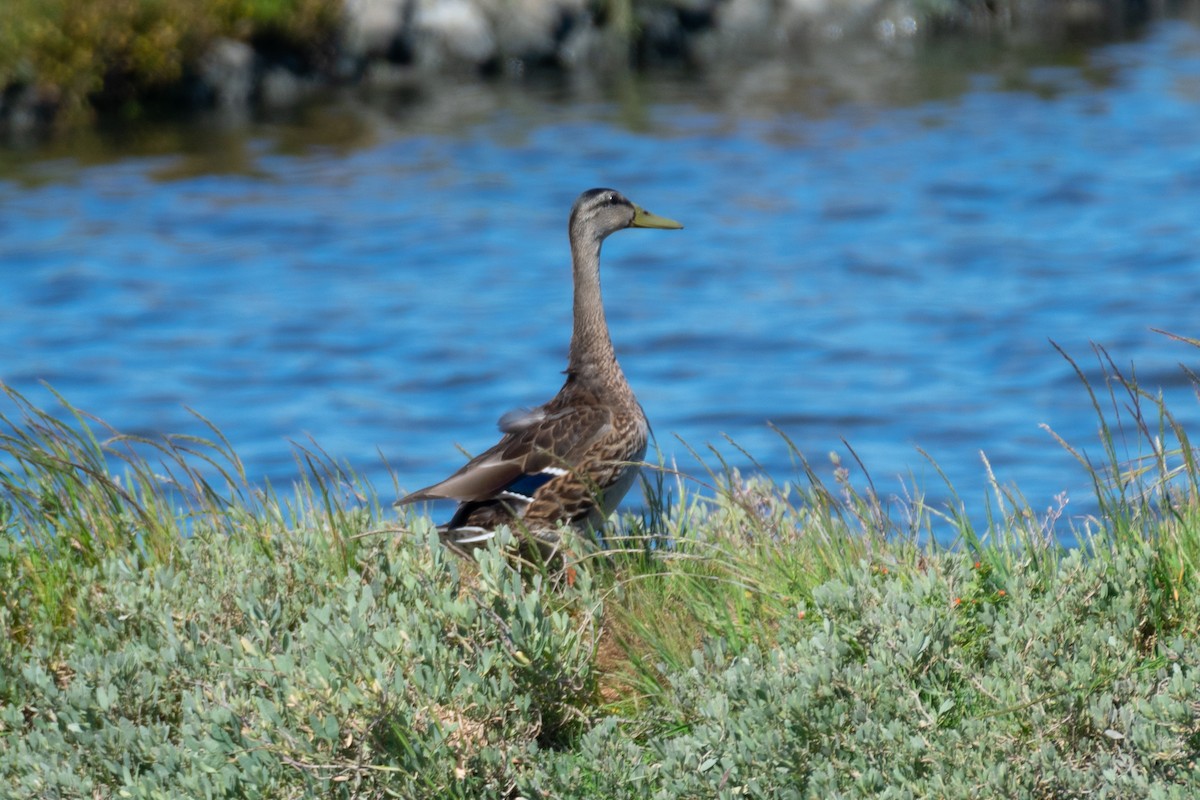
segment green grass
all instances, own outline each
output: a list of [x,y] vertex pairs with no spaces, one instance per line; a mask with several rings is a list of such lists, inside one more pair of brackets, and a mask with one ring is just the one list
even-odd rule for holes
[[[429,519],[395,516],[368,485],[314,446],[298,450],[299,478],[287,494],[253,484],[221,434],[147,441],[125,437],[65,403],[51,415],[8,389],[0,440],[0,783],[30,797],[653,797],[1194,797],[1200,788],[1200,605],[1195,574],[1200,547],[1200,486],[1187,434],[1161,401],[1097,348],[1103,382],[1082,382],[1081,405],[1099,416],[1101,463],[1066,442],[1094,480],[1099,513],[1076,526],[1077,548],[1058,543],[1064,520],[1032,513],[1014,489],[993,485],[986,530],[973,529],[965,500],[931,508],[918,493],[889,502],[838,464],[828,485],[797,451],[795,479],[743,478],[715,452],[703,454],[699,478],[670,469],[647,470],[647,511],[624,519],[605,549],[582,549],[573,586],[517,570],[494,549],[467,563],[439,548]],[[933,530],[955,532],[954,545],[938,546]]]

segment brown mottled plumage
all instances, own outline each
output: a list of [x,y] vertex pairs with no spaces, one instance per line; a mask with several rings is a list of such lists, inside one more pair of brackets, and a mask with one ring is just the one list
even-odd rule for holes
[[599,527],[633,483],[647,446],[648,428],[645,416],[616,360],[602,305],[599,271],[601,244],[610,233],[629,227],[679,229],[681,224],[646,212],[612,189],[593,189],[583,193],[572,207],[569,223],[574,285],[574,324],[565,383],[553,400],[537,408],[508,412],[498,422],[504,438],[443,481],[403,497],[396,505],[434,499],[456,499],[460,504],[450,521],[439,527],[443,543],[463,553],[491,539],[497,527],[508,524],[516,533],[533,535],[544,555],[558,546],[557,530],[562,523],[576,528]]

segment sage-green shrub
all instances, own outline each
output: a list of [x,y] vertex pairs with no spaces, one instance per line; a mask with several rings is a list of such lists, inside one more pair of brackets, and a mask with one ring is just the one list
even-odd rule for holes
[[365,546],[358,567],[340,578],[326,567],[323,536],[300,533],[268,543],[229,536],[188,540],[175,562],[143,571],[116,557],[79,576],[87,585],[68,643],[40,627],[23,646],[6,645],[0,672],[0,785],[13,787],[16,797],[59,798],[483,797],[504,795],[510,789],[514,767],[538,741],[553,745],[580,727],[594,692],[591,627],[598,605],[585,575],[573,590],[546,593],[538,580],[526,581],[495,554],[485,556],[469,582],[453,557],[419,537]]
[[916,798],[1189,798],[1200,796],[1200,652],[1194,630],[1160,642],[1146,627],[1151,554],[1143,551],[1106,559],[1075,552],[1065,557],[1051,581],[1015,574],[1005,588],[995,591],[977,566],[959,553],[929,560],[925,570],[897,576],[867,566],[818,587],[778,629],[777,644],[730,653],[719,639],[696,651],[691,668],[670,676],[670,699],[658,705],[654,727],[636,740],[611,719],[587,732],[573,753],[556,755],[524,779],[525,796],[633,798]]

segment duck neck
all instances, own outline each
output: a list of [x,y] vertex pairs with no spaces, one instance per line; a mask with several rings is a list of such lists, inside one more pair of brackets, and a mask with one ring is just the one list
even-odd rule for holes
[[574,298],[573,311],[574,323],[567,371],[570,376],[586,380],[619,371],[606,320],[602,300],[599,271],[601,239],[591,237],[579,237],[572,230],[571,245],[573,265]]

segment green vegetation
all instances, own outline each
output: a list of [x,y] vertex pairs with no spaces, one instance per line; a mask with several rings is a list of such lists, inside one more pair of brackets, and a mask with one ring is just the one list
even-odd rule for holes
[[132,102],[176,87],[218,36],[247,41],[274,38],[296,54],[316,54],[332,40],[340,15],[342,0],[87,0],[5,0],[5,23],[0,26],[0,89],[12,86],[37,86],[47,104],[59,109],[69,118],[89,115],[93,102],[108,104]]
[[[743,479],[716,459],[707,491],[665,469],[649,476],[650,509],[623,522],[624,537],[580,558],[572,585],[553,587],[538,573],[519,573],[493,549],[472,564],[444,552],[426,518],[396,519],[367,486],[316,449],[297,451],[303,475],[289,495],[251,485],[227,442],[178,437],[152,442],[124,438],[64,403],[68,425],[9,392],[0,445],[0,780],[20,797],[91,798],[509,797],[606,798],[808,797],[1191,798],[1200,790],[1200,478],[1187,437],[1166,408],[1097,350],[1105,385],[1085,386],[1100,419],[1104,465],[1083,461],[1095,478],[1100,513],[1077,530],[1081,547],[1058,545],[1056,514],[1036,515],[1011,491],[997,486],[987,531],[972,530],[963,504],[933,510],[918,497],[886,503],[839,467],[830,487],[798,456],[799,479],[787,485]],[[932,544],[935,525],[958,531],[955,547]]]

